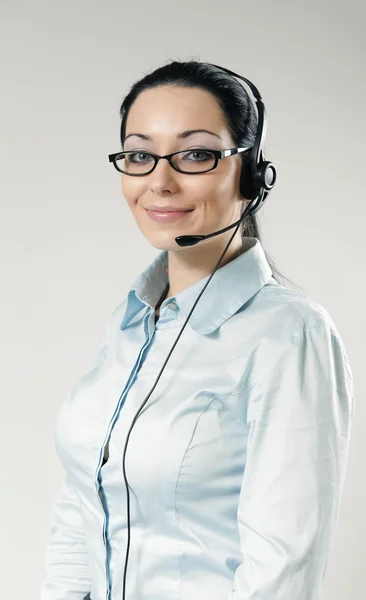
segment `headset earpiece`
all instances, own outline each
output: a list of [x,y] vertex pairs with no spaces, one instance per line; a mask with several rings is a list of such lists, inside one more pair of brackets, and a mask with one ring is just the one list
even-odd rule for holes
[[256,173],[253,179],[257,187],[264,189],[268,191],[271,190],[275,183],[276,179],[276,170],[272,162],[267,161],[263,161],[258,164],[256,169]]
[[273,187],[276,181],[276,169],[272,162],[261,160],[258,165],[251,158],[249,161],[243,164],[241,173],[240,184],[240,190],[241,196],[246,198],[249,200],[253,200],[264,191],[269,192]]

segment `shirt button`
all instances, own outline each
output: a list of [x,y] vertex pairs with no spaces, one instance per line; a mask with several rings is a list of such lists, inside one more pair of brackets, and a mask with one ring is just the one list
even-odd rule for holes
[[175,302],[171,302],[170,303],[169,302],[167,306],[170,310],[174,310],[173,311],[177,309],[177,304]]

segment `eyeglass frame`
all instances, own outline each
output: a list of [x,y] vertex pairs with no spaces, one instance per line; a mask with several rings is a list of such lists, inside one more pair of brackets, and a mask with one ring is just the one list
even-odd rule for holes
[[[118,172],[131,176],[144,176],[153,172],[160,159],[164,158],[167,159],[171,167],[178,172],[191,175],[195,175],[209,172],[215,169],[218,164],[218,160],[235,155],[241,152],[252,150],[252,147],[238,147],[225,150],[218,150],[206,148],[191,148],[174,152],[163,156],[148,151],[140,150],[121,151],[113,154],[108,155],[109,162],[113,162],[114,166]],[[171,159],[175,155],[184,152],[193,152],[196,151],[206,151],[212,153],[215,157],[215,161],[214,166],[206,170],[207,171],[192,172],[183,171],[174,165]],[[133,153],[140,153],[138,152],[148,154],[154,158],[154,165],[151,170],[146,173],[141,174],[135,173],[127,173],[119,169],[116,164],[116,158],[122,154]]]

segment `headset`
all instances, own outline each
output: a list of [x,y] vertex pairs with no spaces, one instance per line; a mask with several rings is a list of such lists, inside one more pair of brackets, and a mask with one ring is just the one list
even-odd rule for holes
[[[125,459],[127,446],[132,429],[139,415],[155,388],[166,365],[196,305],[220,264],[240,225],[248,215],[252,216],[262,208],[276,180],[276,169],[272,162],[263,160],[263,149],[267,128],[267,120],[265,107],[259,92],[255,85],[245,78],[228,69],[210,63],[206,63],[242,80],[248,85],[254,97],[258,120],[256,136],[250,155],[247,168],[242,168],[240,184],[241,194],[250,201],[245,208],[239,220],[221,230],[205,235],[183,235],[175,238],[176,243],[180,246],[189,246],[194,245],[203,240],[220,234],[236,226],[234,233],[227,244],[209,279],[198,296],[162,367],[154,385],[135,415],[127,435],[123,456],[123,472],[127,495],[127,506],[128,536],[126,557],[123,581],[123,600],[125,600],[126,578],[130,541],[130,502],[129,487],[125,467]],[[162,297],[168,292],[169,284]]]

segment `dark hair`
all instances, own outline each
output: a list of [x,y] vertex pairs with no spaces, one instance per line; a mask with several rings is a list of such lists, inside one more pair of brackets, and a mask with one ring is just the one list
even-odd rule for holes
[[[212,94],[216,99],[224,114],[227,125],[237,147],[254,145],[257,127],[257,115],[255,107],[246,90],[237,79],[212,65],[194,60],[184,61],[175,60],[158,68],[133,84],[129,92],[123,100],[120,110],[121,123],[120,134],[121,143],[123,148],[126,135],[126,127],[129,110],[139,94],[148,89],[162,86],[171,85],[204,89]],[[248,216],[241,225],[241,237],[256,237],[262,242],[256,215]],[[248,153],[239,154],[243,166],[240,181],[240,196],[245,197],[243,190],[243,181],[248,182]],[[284,285],[284,280],[297,287],[292,281],[279,272],[268,253],[264,250],[268,262],[272,270],[274,279],[279,283]],[[243,211],[246,206],[243,202]]]

